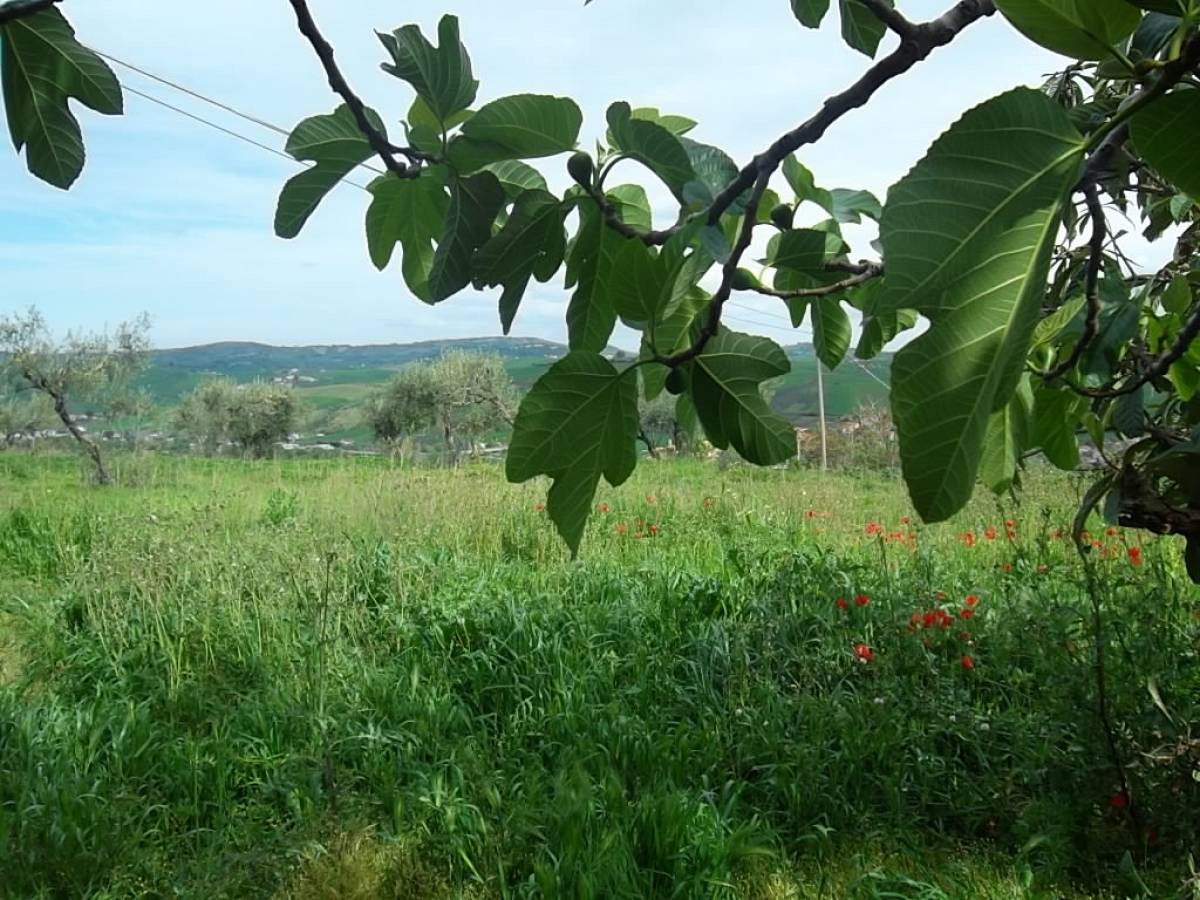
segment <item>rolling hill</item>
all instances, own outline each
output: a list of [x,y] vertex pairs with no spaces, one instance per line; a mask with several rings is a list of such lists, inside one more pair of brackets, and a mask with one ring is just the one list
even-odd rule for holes
[[[366,440],[369,436],[360,422],[360,408],[367,396],[407,366],[456,350],[495,353],[505,358],[507,370],[520,387],[529,387],[552,363],[568,351],[564,345],[542,339],[489,337],[472,339],[429,341],[405,344],[280,346],[248,342],[228,342],[153,351],[150,365],[140,382],[164,417],[188,391],[211,377],[229,377],[241,382],[257,380],[284,380],[294,385],[306,410],[304,432],[339,439]],[[860,403],[886,399],[890,356],[864,363],[851,359],[826,376],[826,399],[829,416],[849,415]],[[772,406],[797,423],[817,414],[816,358],[811,345],[794,345],[786,348],[794,370],[773,386]],[[629,355],[611,347],[609,356]]]

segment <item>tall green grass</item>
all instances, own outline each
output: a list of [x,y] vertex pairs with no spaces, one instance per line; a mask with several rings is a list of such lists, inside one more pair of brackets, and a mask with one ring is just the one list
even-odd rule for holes
[[[375,460],[262,462],[127,457],[117,464],[127,488],[85,489],[73,462],[0,456],[0,896],[25,897],[1027,897],[1190,895],[1187,855],[1200,841],[1198,604],[1172,541],[1145,541],[1140,567],[1126,553],[1139,536],[1097,532],[1106,613],[1110,700],[1145,830],[1140,841],[1113,799],[1119,787],[1096,719],[1090,612],[1078,559],[1054,529],[1066,529],[1079,486],[1059,476],[1038,479],[1020,510],[981,501],[948,526],[912,527],[901,487],[888,479],[676,463],[643,466],[630,486],[602,495],[579,562],[569,562],[542,511],[537,487],[508,487],[494,467],[418,471]],[[980,598],[973,615],[944,630],[911,619],[938,606],[960,617],[968,594]]]

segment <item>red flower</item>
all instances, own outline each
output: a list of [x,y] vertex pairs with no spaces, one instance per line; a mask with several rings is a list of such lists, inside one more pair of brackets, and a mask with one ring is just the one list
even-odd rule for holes
[[845,598],[838,598],[835,604],[838,609],[844,611],[848,609],[849,604]]
[[975,614],[975,610],[971,608],[965,608],[959,612],[960,619],[967,620],[972,619]]
[[994,526],[989,526],[984,533],[985,538],[990,541],[995,540],[997,536],[997,530]]
[[1142,566],[1142,555],[1140,547],[1130,547],[1128,550],[1128,557],[1131,565],[1136,566]]
[[1126,792],[1122,789],[1112,795],[1109,802],[1111,807],[1115,809],[1125,809],[1129,804],[1129,798]]
[[616,534],[622,535],[626,534],[628,529],[626,523],[622,522],[618,522],[615,527]]
[[1016,525],[1014,520],[1009,519],[1005,521],[1005,527],[1008,529],[1015,529]]
[[960,536],[960,540],[968,547],[974,547],[976,543],[976,537],[974,532],[967,531]]
[[659,526],[656,524],[650,524],[648,528],[650,535],[654,536],[659,534]]
[[937,611],[929,611],[924,614],[923,619],[923,624],[926,629],[933,627],[937,623],[938,619]]
[[901,524],[907,525],[911,523],[911,518],[908,516],[903,516],[900,520]]
[[978,603],[978,597],[974,595],[968,595],[965,599],[965,605],[968,607],[975,607]]
[[961,665],[963,669],[970,670],[975,668],[975,663],[973,659],[970,655],[963,655],[961,659]]
[[873,661],[875,657],[874,653],[868,645],[864,643],[859,643],[854,645],[853,650],[855,656],[864,662],[869,663]]
[[870,599],[867,595],[863,594],[856,595],[855,601],[856,605],[862,607],[868,605],[870,601]]
[[545,511],[545,503],[540,501],[535,503],[534,507],[535,511],[540,512]]
[[810,519],[814,519],[818,516],[815,510],[807,510],[806,517]]
[[876,535],[882,532],[882,526],[876,522],[869,522],[865,529],[865,533],[868,535]]
[[610,512],[610,506],[606,503],[601,503],[598,507],[598,512],[602,514],[606,514]]

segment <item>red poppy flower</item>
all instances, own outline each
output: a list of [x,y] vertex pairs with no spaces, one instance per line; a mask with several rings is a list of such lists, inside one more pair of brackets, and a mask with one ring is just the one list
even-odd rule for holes
[[1125,809],[1129,804],[1129,798],[1126,792],[1122,789],[1112,795],[1109,802],[1111,807],[1115,809]]
[[835,604],[838,609],[844,611],[848,609],[849,605],[845,598],[838,598]]
[[1128,557],[1131,565],[1136,566],[1142,566],[1142,553],[1140,547],[1130,547],[1128,550]]
[[610,506],[606,503],[600,503],[597,508],[599,513],[606,514],[610,512]]
[[883,530],[881,524],[874,522],[869,522],[865,529],[865,533],[868,535],[877,535]]
[[995,540],[997,536],[997,530],[994,526],[989,526],[984,533],[985,538],[990,541]]
[[653,536],[658,535],[659,531],[659,526],[656,524],[649,524],[649,533]]
[[976,543],[976,537],[974,532],[965,532],[959,537],[966,547],[974,547]]
[[972,619],[975,614],[975,610],[971,608],[965,608],[959,612],[960,619],[967,620]]
[[815,510],[807,510],[806,517],[810,519],[814,519],[818,516]]
[[970,670],[975,668],[975,663],[973,659],[970,655],[963,655],[961,659],[961,665],[963,669]]
[[924,614],[923,619],[923,624],[926,629],[934,627],[938,620],[937,611],[929,611]]
[[855,601],[856,605],[861,607],[869,604],[870,599],[867,595],[863,594],[856,595]]
[[1016,525],[1015,521],[1011,519],[1007,519],[1005,522],[1005,527],[1008,529],[1015,529]]
[[875,657],[874,653],[868,645],[864,643],[854,644],[853,652],[855,656],[864,662],[868,663],[873,661]]
[[968,595],[965,599],[965,605],[968,607],[973,607],[977,605],[979,601],[977,596],[973,595]]

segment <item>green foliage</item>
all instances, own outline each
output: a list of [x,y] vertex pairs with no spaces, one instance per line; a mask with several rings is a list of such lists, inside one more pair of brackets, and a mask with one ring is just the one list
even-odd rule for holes
[[997,7],[1013,25],[1034,42],[1058,53],[1081,60],[1097,60],[1106,58],[1111,52],[1111,48],[1133,33],[1141,18],[1138,10],[1125,0],[996,0]]
[[295,427],[299,416],[299,405],[294,391],[290,387],[262,382],[240,385],[229,379],[213,379],[202,384],[184,398],[175,414],[175,425],[182,432],[197,441],[206,452],[213,453],[228,441],[236,444],[244,454],[261,459],[272,455],[275,445],[286,440]]
[[1200,90],[1193,87],[1176,91],[1134,116],[1131,122],[1131,135],[1138,152],[1163,176],[1181,191],[1194,197],[1200,197]]
[[432,173],[426,172],[414,179],[381,177],[374,180],[369,187],[374,198],[367,212],[366,229],[369,250],[373,263],[381,271],[388,266],[398,243],[402,248],[402,268],[405,281],[410,291],[421,300],[430,301],[429,277],[433,266],[435,241],[441,233],[450,202],[442,182]]
[[104,115],[121,115],[124,100],[116,76],[101,58],[78,42],[71,26],[56,8],[49,8],[0,26],[0,76],[9,131],[17,151],[24,149],[29,172],[56,187],[68,189],[83,170],[85,153],[79,123],[67,105],[71,98]]
[[1054,244],[1068,190],[1077,178],[1085,146],[1063,111],[1044,95],[1020,88],[975,108],[935,143],[927,157],[890,193],[880,229],[887,266],[884,305],[918,310],[931,320],[931,328],[895,356],[893,402],[905,474],[916,508],[926,520],[941,521],[960,509],[972,494],[990,417],[1007,405],[1017,385],[1037,319]]
[[470,58],[460,39],[458,18],[452,15],[446,15],[440,20],[438,30],[439,46],[435,47],[424,37],[416,25],[406,26],[390,34],[380,33],[379,38],[392,57],[392,62],[384,65],[385,71],[409,83],[439,123],[446,128],[455,116],[468,109],[475,100],[479,83],[474,79]]

